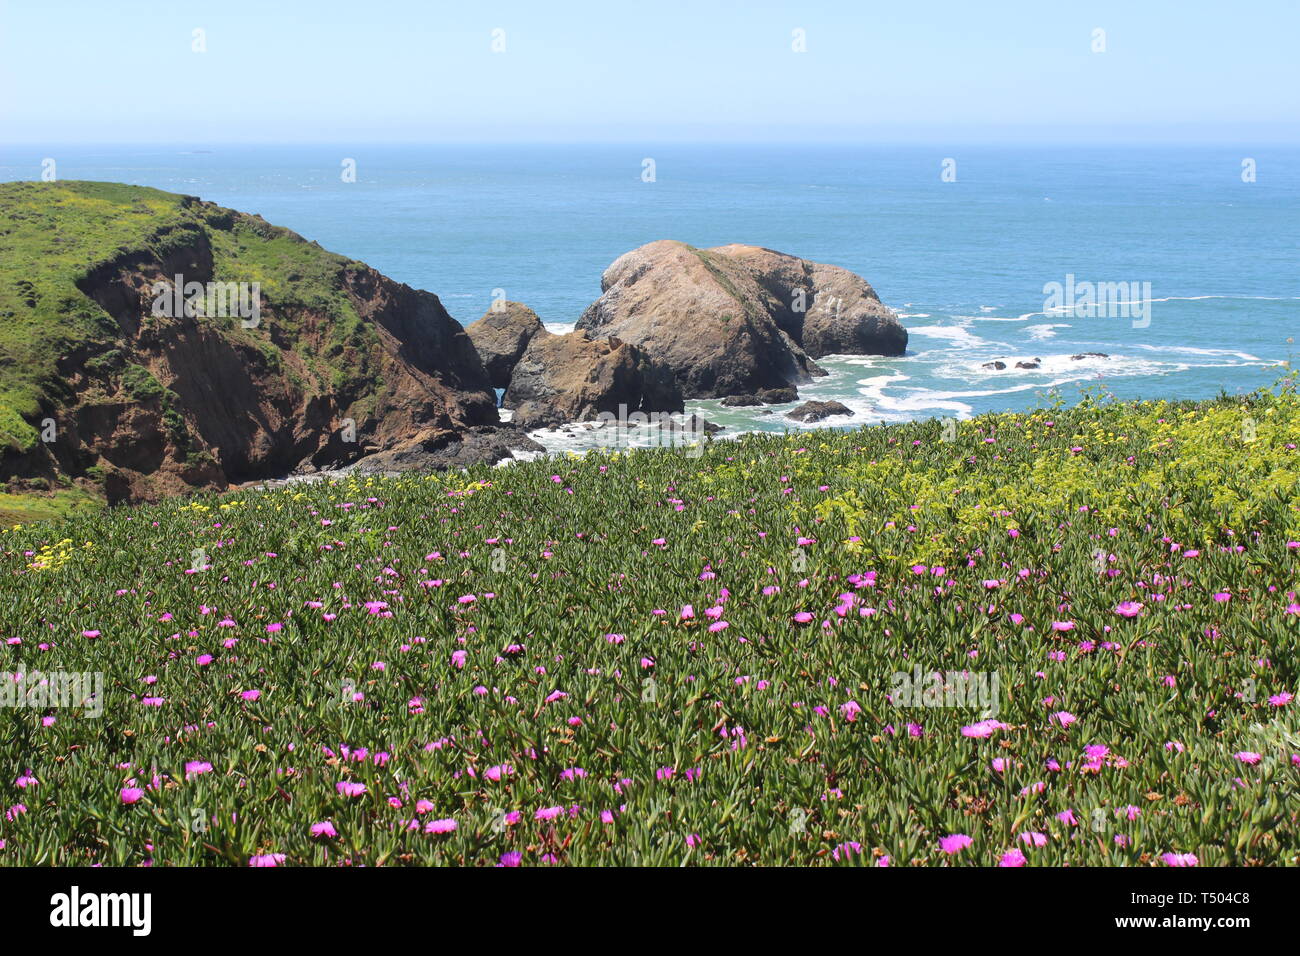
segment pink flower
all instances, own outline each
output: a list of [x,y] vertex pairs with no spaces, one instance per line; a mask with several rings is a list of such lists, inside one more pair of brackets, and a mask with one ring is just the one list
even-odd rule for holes
[[1051,626],[1054,631],[1064,632],[1072,630],[1075,626],[1074,622],[1068,621],[1054,621]]
[[1137,616],[1142,610],[1144,606],[1141,602],[1129,601],[1123,601],[1114,608],[1114,613],[1124,617],[1131,618]]
[[1051,715],[1050,720],[1057,723],[1063,728],[1067,728],[1072,724],[1078,720],[1073,714],[1063,710]]
[[424,828],[424,832],[428,834],[441,834],[454,832],[457,828],[457,822],[455,819],[448,818],[429,821]]
[[82,630],[82,636],[89,639],[93,639],[98,638],[101,634],[100,630],[94,629],[96,630]]
[[957,833],[940,838],[939,842],[940,848],[944,853],[951,855],[955,854],[972,845],[973,841],[971,837],[965,834]]
[[1043,847],[1048,841],[1047,835],[1040,832],[1028,831],[1020,834],[1019,839],[1027,845],[1035,847]]
[[336,790],[340,795],[351,798],[357,798],[363,796],[367,791],[367,787],[363,784],[353,781],[339,781],[336,785]]
[[331,822],[327,821],[312,823],[309,829],[311,836],[316,837],[335,838],[337,835],[337,831]]
[[1010,729],[1008,725],[993,719],[988,719],[961,728],[961,734],[966,737],[979,738],[988,738],[997,730]]
[[1199,865],[1199,861],[1195,854],[1191,853],[1178,854],[1180,853],[1167,852],[1161,855],[1161,859],[1167,866],[1174,867],[1194,867]]
[[267,854],[251,856],[247,865],[251,867],[276,867],[285,861],[286,857],[284,853],[273,853]]
[[999,867],[1022,867],[1026,865],[1026,858],[1021,850],[1017,848],[1013,848],[1002,855],[998,864]]
[[145,790],[135,787],[127,787],[121,789],[119,794],[122,803],[129,805],[138,802],[145,794]]
[[1234,757],[1241,762],[1245,764],[1252,765],[1258,764],[1262,758],[1259,753],[1243,751],[1235,753]]
[[838,844],[832,851],[832,859],[837,861],[862,853],[862,847],[860,843],[853,841]]

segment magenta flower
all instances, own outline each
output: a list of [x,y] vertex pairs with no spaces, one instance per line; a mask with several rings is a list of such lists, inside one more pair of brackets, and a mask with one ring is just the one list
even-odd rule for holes
[[336,785],[336,790],[340,795],[351,798],[357,798],[363,796],[367,791],[367,786],[358,782],[357,781],[339,781]]
[[1114,613],[1122,617],[1131,618],[1137,616],[1142,610],[1144,606],[1141,602],[1131,601],[1123,601],[1114,608]]
[[275,867],[283,863],[287,857],[282,853],[273,853],[267,854],[251,856],[247,865],[251,867]]
[[127,787],[121,789],[119,794],[122,804],[132,804],[137,802],[144,797],[145,790],[135,787]]
[[993,719],[988,719],[961,728],[961,734],[966,737],[979,738],[990,738],[995,731],[1003,729],[1010,729],[1009,725]]
[[337,835],[337,831],[331,822],[327,821],[313,823],[310,827],[310,832],[311,836],[316,837],[335,838]]
[[940,838],[939,842],[940,848],[946,854],[953,855],[970,846],[973,842],[972,838],[965,834],[960,833],[953,834]]
[[1025,866],[1027,861],[1022,851],[1017,848],[1013,848],[1002,855],[998,863],[998,867],[1021,867]]
[[831,855],[833,860],[839,861],[861,853],[863,848],[859,842],[851,841],[840,844],[833,849]]
[[1199,865],[1199,861],[1195,854],[1191,853],[1178,853],[1168,852],[1161,855],[1161,859],[1167,866],[1174,867],[1194,867]]
[[429,821],[424,828],[424,832],[428,834],[442,834],[454,832],[458,825],[455,819],[448,818]]

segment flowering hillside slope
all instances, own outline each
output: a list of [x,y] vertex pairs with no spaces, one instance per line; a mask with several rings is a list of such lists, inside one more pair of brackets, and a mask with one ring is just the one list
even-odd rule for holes
[[1300,863],[1300,716],[1297,712],[1300,540],[1300,402],[1288,384],[1274,392],[1197,404],[1086,402],[1072,409],[711,443],[699,458],[668,450],[627,452],[390,479],[370,477],[113,509],[0,534],[0,722],[0,863],[303,865],[459,864],[1228,865]]

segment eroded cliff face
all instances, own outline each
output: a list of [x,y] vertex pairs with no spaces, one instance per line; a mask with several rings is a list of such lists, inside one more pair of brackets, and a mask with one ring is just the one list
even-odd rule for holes
[[[34,361],[52,357],[49,370],[35,377],[35,399],[22,416],[37,433],[36,441],[11,439],[0,451],[0,480],[74,480],[114,501],[153,500],[165,495],[340,465],[432,435],[454,436],[498,423],[494,393],[472,342],[434,295],[394,282],[369,267],[333,254],[263,220],[193,199],[145,190],[174,201],[152,228],[125,235],[112,254],[76,269],[67,288],[47,275],[35,303],[49,329],[48,347],[58,354],[44,356],[39,338],[30,344]],[[61,309],[79,308],[92,319],[68,334],[50,312],[50,290],[65,296]],[[167,294],[178,279],[201,286],[205,294],[187,309],[185,297]],[[242,291],[245,306],[255,283],[258,307],[253,317],[235,307]],[[29,186],[93,187],[102,184],[11,184]]]

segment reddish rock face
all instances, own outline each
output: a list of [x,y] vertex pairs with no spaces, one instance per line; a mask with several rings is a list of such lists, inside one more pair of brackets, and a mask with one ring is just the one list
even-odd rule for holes
[[[434,295],[394,282],[369,267],[318,250],[325,280],[312,294],[330,298],[330,308],[313,306],[309,297],[280,298],[274,289],[264,292],[258,326],[244,329],[237,319],[155,315],[153,285],[178,273],[199,283],[213,280],[214,256],[209,229],[198,227],[171,235],[165,258],[135,251],[89,270],[77,287],[118,323],[116,341],[64,354],[59,363],[63,406],[53,412],[60,438],[23,457],[0,462],[0,478],[64,474],[90,482],[112,501],[154,500],[170,494],[346,464],[368,454],[404,446],[432,431],[454,436],[499,423],[494,392],[471,340]],[[358,319],[348,335],[339,334],[339,310]],[[227,211],[231,224],[254,219]],[[285,230],[276,236],[309,245]]]
[[615,337],[633,344],[674,372],[687,398],[722,397],[805,383],[824,372],[813,359],[830,354],[902,354],[907,342],[906,331],[863,279],[846,270],[751,246],[733,245],[704,250],[663,239],[638,248],[618,258],[602,276],[602,296],[585,311],[576,326],[594,337]]

